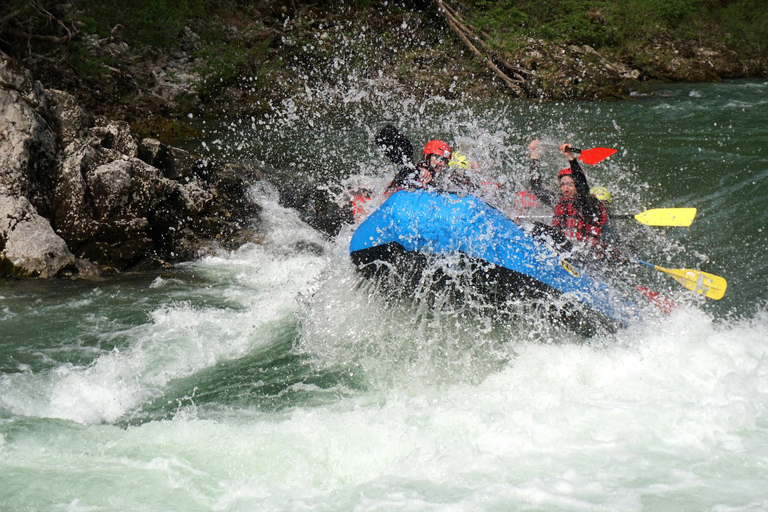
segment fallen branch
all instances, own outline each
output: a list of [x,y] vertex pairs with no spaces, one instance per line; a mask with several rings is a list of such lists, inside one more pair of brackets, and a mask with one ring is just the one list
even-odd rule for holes
[[468,29],[450,12],[445,7],[442,0],[435,0],[438,11],[445,20],[453,32],[460,38],[467,48],[480,58],[485,60],[489,68],[501,79],[504,84],[519,96],[526,96],[525,91],[521,86],[524,82],[523,77],[516,77],[515,81],[505,73],[495,64],[491,58],[481,52],[470,40],[467,34],[468,31],[473,36],[475,35]]
[[21,11],[15,11],[1,18],[0,19],[0,27],[1,27],[9,21],[13,20],[21,14]]
[[[519,66],[514,66],[501,57],[498,52],[491,47],[486,41],[476,35],[474,27],[468,26],[457,11],[449,5],[443,1],[442,5],[454,19],[457,25],[467,36],[481,45],[485,51],[489,53],[496,64],[515,74],[518,81],[525,81],[522,75],[526,75],[530,76],[532,72]],[[491,36],[483,32],[484,37],[489,40]]]
[[72,34],[68,31],[67,35],[61,36],[60,37],[44,35],[29,33],[11,28],[7,28],[5,29],[0,29],[0,33],[7,34],[16,37],[30,39],[58,44],[68,44],[72,39]]

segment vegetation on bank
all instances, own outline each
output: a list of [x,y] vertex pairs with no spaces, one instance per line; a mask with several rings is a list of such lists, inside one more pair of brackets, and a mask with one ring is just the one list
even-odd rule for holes
[[[514,70],[536,70],[517,94],[564,99],[621,96],[620,87],[610,85],[623,79],[705,80],[768,75],[768,3],[761,0],[444,0],[446,4],[493,57],[478,57],[439,14],[434,0],[75,0],[6,0],[0,7],[0,49],[29,66],[45,85],[74,91],[89,108],[129,121],[146,136],[163,130],[169,136],[185,134],[178,117],[194,110],[219,112],[238,100],[256,110],[312,80],[333,81],[349,75],[350,68],[363,79],[384,74],[423,93],[451,94],[457,77],[482,95],[478,82],[498,91],[499,83],[490,70],[493,63],[508,62]],[[194,74],[194,91],[171,91],[163,101],[156,100],[158,73],[169,79]],[[183,66],[164,66],[171,60],[183,62]],[[603,73],[603,68],[614,68],[615,74]],[[569,79],[580,73],[582,83]],[[344,70],[336,65],[342,57]],[[593,69],[583,69],[588,60]]]
[[474,25],[490,34],[500,47],[514,50],[518,44],[528,38],[542,39],[564,44],[589,45],[597,49],[614,48],[631,53],[648,44],[660,40],[695,41],[701,46],[723,44],[730,45],[746,55],[763,53],[768,47],[768,4],[762,0],[626,0],[617,2],[612,0],[480,0],[459,2],[465,7],[467,19]]
[[676,42],[682,47],[696,46],[705,48],[728,47],[742,60],[764,61],[768,55],[768,3],[762,0],[598,0],[480,0],[461,2],[466,20],[480,31],[487,33],[494,45],[503,50],[514,52],[530,38],[539,39],[566,45],[588,45],[598,50],[608,50],[638,64],[650,64],[653,52],[663,43]]

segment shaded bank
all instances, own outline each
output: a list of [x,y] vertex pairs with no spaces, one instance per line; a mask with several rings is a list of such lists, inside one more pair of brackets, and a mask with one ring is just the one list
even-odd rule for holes
[[[194,132],[185,122],[187,114],[217,116],[223,111],[260,116],[310,84],[373,80],[384,77],[413,94],[482,97],[498,95],[559,100],[610,99],[625,97],[642,82],[651,80],[700,81],[767,76],[768,8],[762,1],[746,0],[724,4],[699,0],[675,0],[663,3],[633,0],[622,7],[597,0],[551,0],[544,4],[525,1],[486,2],[458,0],[448,2],[423,0],[330,2],[291,0],[202,1],[175,5],[131,0],[116,8],[101,2],[60,4],[40,0],[48,8],[46,17],[25,2],[12,1],[0,10],[0,47],[30,68],[43,85],[73,93],[90,112],[129,122],[136,133],[168,141]],[[494,68],[513,78],[506,81]]]
[[258,207],[247,198],[248,183],[259,177],[256,170],[225,165],[214,165],[153,139],[137,137],[125,122],[90,116],[69,93],[45,88],[15,61],[0,53],[0,231],[0,276],[52,277],[64,274],[93,274],[108,269],[119,271],[136,268],[161,267],[169,262],[193,259],[214,239],[226,247],[236,246],[251,238]]

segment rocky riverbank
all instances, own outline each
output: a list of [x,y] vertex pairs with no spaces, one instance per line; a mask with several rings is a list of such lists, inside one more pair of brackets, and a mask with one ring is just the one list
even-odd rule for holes
[[[354,80],[364,82],[385,77],[411,95],[491,97],[497,94],[535,100],[606,100],[628,98],[633,90],[650,81],[707,81],[768,75],[768,61],[764,52],[739,52],[734,45],[674,38],[661,33],[633,43],[633,48],[559,42],[537,38],[506,40],[503,33],[461,32],[461,13],[479,9],[471,2],[444,2],[442,11],[431,1],[406,2],[402,5],[374,2],[370,5],[320,2],[282,2],[265,0],[225,17],[186,21],[167,47],[147,47],[129,38],[119,24],[106,37],[80,31],[72,44],[76,49],[74,62],[58,61],[33,53],[22,59],[44,86],[69,91],[91,112],[129,123],[137,134],[166,142],[194,134],[195,129],[186,122],[187,116],[264,115],[286,98],[298,96],[305,88]],[[609,23],[596,11],[588,18],[602,27]],[[76,10],[65,15],[76,21],[84,15]]]
[[[262,164],[225,162],[202,158],[153,138],[139,137],[127,122],[89,113],[71,93],[42,86],[22,64],[0,51],[0,277],[46,277],[68,276],[91,277],[120,272],[165,268],[221,249],[232,250],[247,242],[258,242],[260,237],[259,206],[251,197],[250,188],[267,174],[274,177],[280,174]],[[332,235],[346,219],[345,211],[311,181],[295,176],[279,185],[279,199],[288,206],[297,207],[306,222]]]
[[52,277],[63,275],[91,275],[135,269],[164,267],[173,262],[188,260],[218,245],[230,249],[257,236],[259,207],[248,198],[248,185],[261,177],[258,169],[229,165],[214,165],[154,139],[137,137],[126,122],[91,116],[70,93],[42,87],[28,71],[6,55],[0,53],[0,276]]
[[[333,235],[345,218],[345,212],[314,184],[294,176],[281,181],[276,170],[244,163],[225,163],[200,158],[169,144],[196,132],[186,118],[264,116],[288,97],[300,100],[302,92],[320,85],[330,90],[340,83],[364,88],[380,79],[411,96],[484,97],[501,94],[530,99],[570,100],[626,98],[639,84],[652,80],[715,80],[768,74],[764,58],[746,58],[726,46],[700,46],[688,41],[664,40],[648,41],[645,56],[531,38],[503,51],[492,36],[462,37],[460,1],[452,21],[430,1],[399,5],[378,2],[371,5],[264,1],[235,15],[181,26],[170,44],[161,48],[140,45],[124,35],[124,27],[116,25],[107,36],[84,31],[85,14],[66,3],[53,11],[66,34],[54,36],[20,32],[18,12],[0,11],[0,30],[10,41],[0,59],[0,276],[32,276],[93,275],[137,269],[162,268],[220,247],[231,248],[259,238],[258,206],[249,198],[249,187],[266,175],[277,176],[282,204],[296,208],[310,224]],[[205,29],[216,38],[200,36]]]

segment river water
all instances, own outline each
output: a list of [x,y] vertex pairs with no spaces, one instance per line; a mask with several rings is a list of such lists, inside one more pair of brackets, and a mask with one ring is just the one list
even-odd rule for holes
[[[651,228],[629,220],[621,226],[642,258],[669,268],[697,268],[728,279],[727,296],[717,303],[689,292],[660,272],[645,267],[626,271],[626,279],[653,288],[679,303],[672,315],[648,312],[645,320],[617,333],[585,340],[534,321],[515,327],[454,301],[390,303],[353,271],[346,252],[352,225],[330,238],[304,224],[296,212],[279,206],[273,186],[259,185],[252,192],[263,207],[263,240],[156,275],[136,275],[85,282],[8,281],[0,284],[0,510],[147,511],[611,510],[730,511],[768,509],[768,84],[764,80],[652,87],[623,102],[558,104],[414,97],[358,82],[335,90],[307,90],[304,96],[280,105],[274,117],[211,125],[202,150],[261,160],[282,172],[309,175],[342,196],[344,187],[383,185],[394,171],[371,142],[384,122],[396,123],[418,146],[437,135],[460,147],[511,191],[520,186],[526,165],[526,144],[535,136],[552,145],[565,141],[584,147],[609,146],[620,151],[609,160],[588,169],[590,180],[613,191],[613,211],[636,212],[655,207],[696,206],[700,211],[691,228]],[[544,156],[547,172],[554,174],[562,163],[553,150]]]

